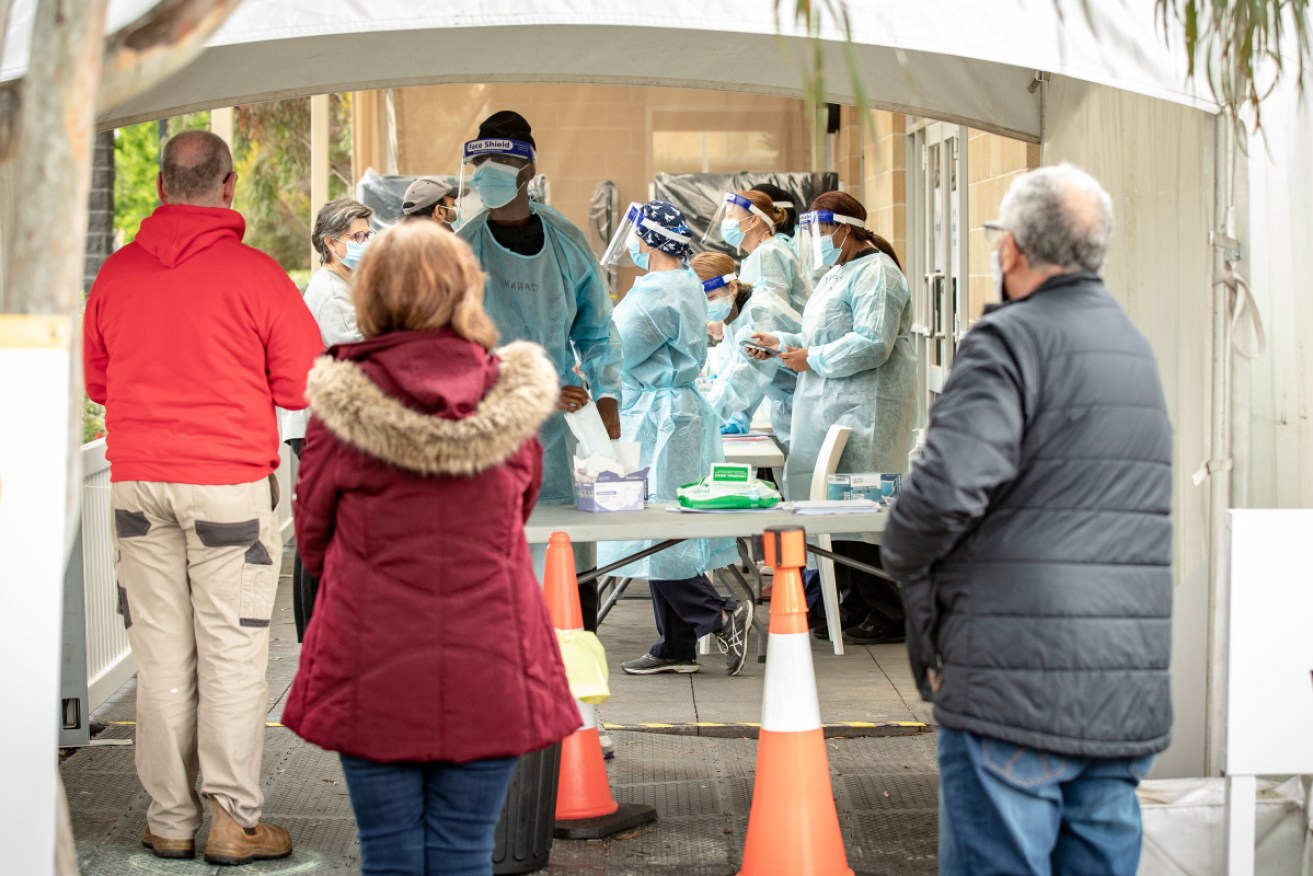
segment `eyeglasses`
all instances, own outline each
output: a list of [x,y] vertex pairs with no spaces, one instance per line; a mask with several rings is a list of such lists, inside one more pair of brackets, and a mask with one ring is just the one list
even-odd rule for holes
[[1011,233],[1011,229],[1006,228],[996,221],[989,221],[983,223],[987,243],[990,248],[994,248],[999,242],[1004,234]]
[[367,243],[375,238],[377,232],[373,230],[366,230],[364,231],[356,232],[352,234],[340,235],[337,239],[342,240],[348,237],[358,244],[363,244]]

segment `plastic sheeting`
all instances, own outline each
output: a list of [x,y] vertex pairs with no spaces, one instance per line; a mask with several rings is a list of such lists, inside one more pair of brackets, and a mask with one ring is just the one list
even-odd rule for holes
[[[837,173],[829,172],[818,174],[806,173],[666,174],[655,174],[654,189],[655,197],[673,204],[683,212],[695,241],[700,241],[708,229],[710,221],[726,193],[746,190],[757,184],[768,183],[774,184],[790,194],[800,215],[815,197],[823,192],[837,190],[839,181]],[[700,245],[703,250],[723,253],[738,261],[744,255],[725,243],[715,234]]]
[[[1137,793],[1141,804],[1144,829],[1140,876],[1220,876],[1225,873],[1225,779],[1179,779],[1142,782]],[[1256,832],[1256,864],[1254,872],[1266,876],[1301,876],[1305,871],[1306,842],[1309,835],[1304,787],[1299,777],[1280,782],[1265,780],[1258,781]]]

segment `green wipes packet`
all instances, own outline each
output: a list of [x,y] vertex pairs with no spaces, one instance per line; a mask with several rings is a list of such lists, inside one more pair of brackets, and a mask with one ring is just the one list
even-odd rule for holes
[[740,477],[739,473],[730,469],[747,469],[749,467],[717,464],[713,469],[713,474],[698,482],[682,486],[677,491],[679,506],[695,510],[748,510],[772,508],[781,501],[781,496],[774,484],[749,477]]

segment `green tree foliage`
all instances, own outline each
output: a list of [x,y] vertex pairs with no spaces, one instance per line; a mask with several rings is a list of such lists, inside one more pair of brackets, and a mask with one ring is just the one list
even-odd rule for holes
[[[310,214],[310,99],[304,98],[237,107],[235,123],[235,168],[239,177],[234,205],[247,219],[247,243],[271,255],[289,272],[309,268]],[[329,199],[353,193],[351,174],[351,142],[349,94],[330,96],[330,135]]]
[[[289,272],[309,269],[310,205],[310,100],[306,98],[238,107],[235,116],[234,165],[239,177],[234,205],[248,221],[245,242],[271,255]],[[156,180],[159,166],[160,126],[156,121],[119,129],[116,133],[115,229],[121,243],[131,242],[141,221],[157,207]],[[334,95],[331,99],[329,199],[353,192],[351,177],[351,141],[349,95]],[[169,119],[164,127],[168,135],[209,125],[208,111]]]
[[1177,26],[1182,30],[1190,75],[1204,74],[1214,97],[1227,113],[1252,117],[1255,132],[1261,130],[1261,103],[1282,80],[1294,76],[1302,91],[1305,72],[1310,55],[1309,0],[1155,0],[1160,24],[1166,32]]

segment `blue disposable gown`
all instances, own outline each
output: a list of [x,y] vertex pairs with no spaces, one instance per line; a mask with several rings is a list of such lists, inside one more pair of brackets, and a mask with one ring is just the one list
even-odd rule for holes
[[[705,363],[707,348],[707,308],[700,280],[691,270],[684,268],[642,274],[614,312],[623,347],[623,406],[621,412],[622,438],[640,443],[642,465],[648,467],[649,500],[658,503],[676,503],[678,487],[698,481],[709,473],[712,462],[724,461],[716,417],[695,383]],[[684,579],[734,563],[738,553],[733,539],[693,539],[621,568],[615,575],[662,580]],[[597,548],[601,566],[651,546],[653,542],[601,542]]]
[[772,426],[782,446],[787,448],[790,437],[790,424],[796,375],[791,371],[779,368],[772,362],[753,359],[746,354],[742,345],[754,332],[795,333],[801,331],[801,316],[768,287],[754,287],[752,293],[735,319],[726,325],[720,367],[708,390],[707,399],[716,413],[724,422],[737,422],[746,432],[753,414],[764,396],[772,399]]
[[796,312],[801,314],[812,291],[812,283],[804,274],[799,260],[790,243],[777,236],[766,237],[743,261],[739,273],[740,280],[752,285],[756,289],[769,289],[775,293]]
[[[916,355],[909,335],[911,320],[911,297],[904,275],[887,256],[875,253],[833,268],[821,279],[805,311],[800,335],[779,334],[781,345],[808,348],[810,370],[799,373],[794,398],[792,445],[786,464],[786,481],[790,499],[810,499],[810,484],[822,444],[830,425],[839,424],[853,428],[837,470],[844,473],[907,471],[915,414]],[[864,536],[835,536],[860,539]]]
[[[472,248],[487,273],[484,307],[499,329],[500,343],[526,339],[542,346],[556,368],[562,385],[583,383],[574,370],[577,361],[594,399],[620,396],[620,344],[612,319],[612,304],[593,255],[582,233],[557,211],[531,201],[531,208],[543,221],[545,243],[542,251],[531,257],[510,251],[496,241],[487,226],[488,212],[480,212],[457,232]],[[543,446],[543,482],[538,501],[542,504],[574,504],[571,452],[567,445],[568,426],[558,410],[544,424],[539,437]]]

